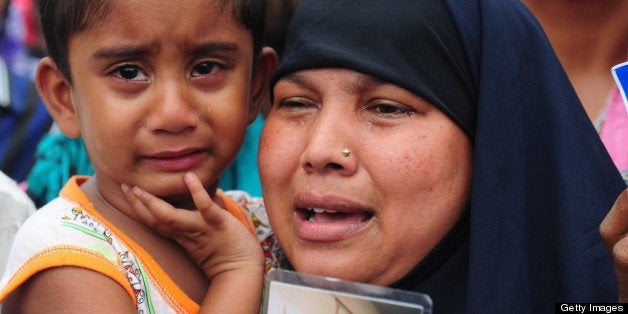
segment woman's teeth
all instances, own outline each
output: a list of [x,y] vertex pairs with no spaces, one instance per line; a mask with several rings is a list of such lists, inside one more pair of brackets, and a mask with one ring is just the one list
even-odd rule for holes
[[313,208],[308,210],[312,210],[317,213],[327,212],[330,213],[337,213],[337,211],[332,210],[328,210],[320,208]]
[[305,220],[310,222],[327,223],[333,222],[338,223],[354,223],[366,221],[370,219],[373,215],[372,213],[364,212],[345,212],[320,208],[303,208],[299,210],[304,216]]
[[328,210],[320,208],[307,208],[308,212],[309,212],[307,220],[311,222],[317,222],[316,218],[316,214],[322,213],[326,213],[331,214],[337,213],[337,211],[332,210]]

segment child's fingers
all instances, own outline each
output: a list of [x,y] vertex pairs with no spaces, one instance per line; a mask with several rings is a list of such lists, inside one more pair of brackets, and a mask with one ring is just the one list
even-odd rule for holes
[[156,218],[150,210],[149,210],[138,196],[136,192],[125,184],[122,184],[122,189],[125,195],[126,199],[135,211],[135,212],[147,225],[152,227],[158,223]]
[[178,212],[178,210],[168,203],[136,186],[126,192],[128,200],[138,215],[148,226],[162,234],[169,237],[173,237],[181,233],[181,231],[187,231],[194,228],[194,223],[190,224],[187,222],[198,220],[193,218],[189,219],[187,215],[187,211]]
[[217,226],[223,224],[227,214],[221,207],[214,203],[202,184],[196,175],[192,173],[188,173],[183,177],[192,196],[194,202],[197,208],[207,223]]

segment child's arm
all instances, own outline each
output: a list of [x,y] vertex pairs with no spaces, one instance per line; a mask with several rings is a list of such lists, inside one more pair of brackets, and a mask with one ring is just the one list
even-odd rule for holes
[[608,251],[613,260],[619,287],[619,302],[628,302],[628,187],[619,196],[612,208],[603,221],[600,226],[600,232],[605,242]]
[[49,314],[56,313],[130,313],[137,312],[137,308],[129,295],[122,286],[113,280],[103,275],[93,271],[76,267],[65,266],[67,267],[55,267],[40,272],[31,278],[5,299],[2,305],[2,313],[45,313]]
[[147,225],[160,233],[177,241],[199,265],[211,281],[208,291],[201,307],[201,313],[259,313],[262,295],[264,264],[264,257],[257,239],[233,216],[213,202],[197,177],[192,174],[185,174],[184,179],[198,209],[194,211],[174,208],[164,201],[136,187],[129,189],[125,188],[128,201]]

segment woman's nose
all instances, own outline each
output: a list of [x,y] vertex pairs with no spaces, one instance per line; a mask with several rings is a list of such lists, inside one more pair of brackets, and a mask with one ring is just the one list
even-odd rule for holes
[[329,174],[335,173],[344,176],[351,176],[357,169],[359,151],[352,143],[353,134],[354,130],[345,129],[339,115],[329,114],[321,112],[311,121],[311,125],[308,131],[308,142],[301,159],[302,166],[308,173]]

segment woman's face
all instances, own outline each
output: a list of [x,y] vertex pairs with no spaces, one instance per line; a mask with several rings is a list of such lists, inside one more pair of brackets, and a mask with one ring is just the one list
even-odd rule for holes
[[275,85],[273,107],[265,123],[260,142],[259,166],[264,196],[271,225],[284,252],[297,271],[381,285],[388,285],[401,278],[422,260],[438,243],[461,216],[469,199],[472,162],[472,144],[462,130],[442,112],[420,97],[400,87],[354,71],[340,68],[301,70],[284,77]]

